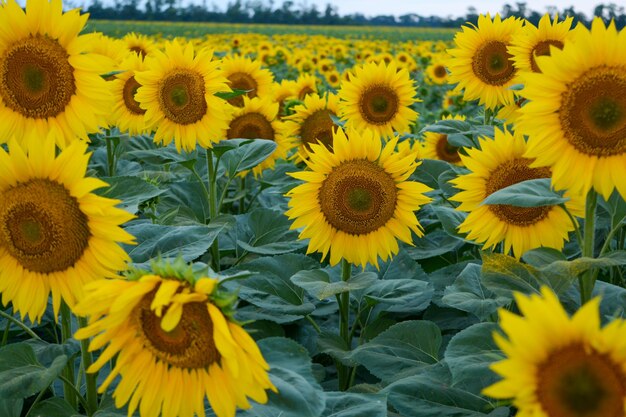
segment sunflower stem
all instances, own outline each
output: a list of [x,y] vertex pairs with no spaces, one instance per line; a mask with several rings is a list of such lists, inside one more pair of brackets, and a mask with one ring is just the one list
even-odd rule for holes
[[[76,410],[78,406],[76,394],[76,389],[74,385],[75,380],[74,369],[74,361],[71,357],[62,373],[63,377],[64,395],[65,400]],[[62,344],[72,337],[72,332],[71,325],[72,315],[70,310],[65,301],[61,301],[60,311],[61,315],[61,324]]]
[[[82,364],[85,372],[87,411],[88,416],[92,416],[98,409],[97,387],[97,372],[89,373],[87,371],[93,362],[93,358],[92,353],[88,350],[90,339],[83,339],[80,341],[81,347]],[[78,317],[79,326],[82,328],[88,325],[87,319],[83,317]]]
[[[208,185],[210,221],[213,221],[218,215],[218,204],[216,171],[214,166],[212,149],[206,149],[206,155],[208,178]],[[219,272],[220,270],[220,264],[219,241],[217,235],[211,246],[212,258],[212,267],[214,271]]]
[[0,315],[8,320],[6,332],[7,334],[10,328],[10,322],[14,323],[24,330],[28,335],[35,339],[40,340],[42,339],[35,333],[25,324],[23,323],[13,316],[1,310],[0,311]]
[[559,205],[565,212],[569,218],[574,228],[575,232],[575,233],[579,247],[582,252],[583,242],[583,238],[580,229],[578,221],[575,218],[566,207],[564,204],[560,204],[562,205]]
[[[593,258],[594,256],[595,219],[597,203],[597,193],[592,188],[587,194],[585,210],[584,238],[582,252],[582,256],[585,257]],[[591,299],[591,295],[594,287],[596,276],[593,270],[588,270],[579,277],[579,281],[581,296],[581,306]]]
[[111,177],[115,175],[115,160],[114,149],[112,143],[112,139],[107,135],[106,139],[105,139],[107,150],[108,177]]
[[[350,349],[350,333],[349,329],[350,299],[350,291],[346,291],[341,293],[339,299],[340,326],[340,336],[345,342],[348,349]],[[340,390],[348,390],[350,382],[349,377],[350,369],[342,365],[338,366],[339,386]],[[350,262],[349,262],[342,258],[342,279],[345,283],[351,278],[352,266]]]

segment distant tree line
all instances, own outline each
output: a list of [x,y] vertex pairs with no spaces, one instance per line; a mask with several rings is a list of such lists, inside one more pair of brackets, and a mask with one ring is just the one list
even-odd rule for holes
[[[465,16],[456,17],[448,16],[424,16],[417,13],[409,13],[398,16],[390,15],[380,15],[369,17],[359,13],[340,15],[337,6],[328,4],[321,10],[314,4],[308,5],[304,3],[296,5],[294,1],[286,0],[279,6],[275,6],[274,0],[267,2],[260,0],[235,0],[228,3],[225,10],[221,10],[214,4],[208,5],[206,0],[201,4],[182,5],[182,0],[114,0],[112,5],[101,0],[92,0],[89,5],[82,7],[95,19],[118,19],[207,22],[245,23],[301,24],[322,25],[368,25],[430,27],[449,27],[456,28],[467,22],[476,23],[478,16],[477,10],[473,7],[468,8]],[[589,25],[592,18],[570,7],[560,10],[550,5],[542,12],[529,9],[525,2],[516,2],[515,5],[505,4],[500,14],[504,18],[512,16],[525,18],[536,25],[540,19],[546,12],[552,15],[557,13],[561,16],[573,16],[575,24],[579,22]],[[596,5],[594,12],[594,16],[600,16],[607,21],[613,19],[619,28],[626,26],[626,17],[625,8],[614,3]]]

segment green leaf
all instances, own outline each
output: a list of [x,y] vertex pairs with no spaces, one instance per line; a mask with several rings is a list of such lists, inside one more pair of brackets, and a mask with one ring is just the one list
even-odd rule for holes
[[428,125],[422,128],[421,132],[433,132],[443,134],[448,134],[463,133],[471,131],[472,125],[467,121],[463,120],[449,119],[437,121],[435,124]]
[[[31,416],[60,417],[81,417],[64,399],[57,397],[52,397],[36,404],[30,413]],[[94,414],[99,417],[102,417],[102,414]]]
[[481,265],[469,264],[465,268],[457,278],[453,285],[447,287],[441,300],[443,304],[474,314],[481,320],[485,320],[500,307],[510,302],[510,298],[498,296],[483,286],[481,282]]
[[488,205],[509,205],[519,207],[538,207],[562,204],[570,200],[563,196],[563,192],[552,191],[550,178],[535,179],[523,181],[501,189],[489,195],[482,203]]
[[377,281],[378,277],[375,273],[365,272],[351,276],[348,281],[344,281],[330,282],[330,276],[324,270],[316,270],[300,271],[291,277],[291,281],[296,285],[306,290],[312,296],[320,301],[333,296],[339,294],[349,291],[357,290],[367,288]]
[[230,99],[245,95],[252,90],[246,90],[234,88],[232,88],[230,92],[218,92],[214,93],[215,96],[221,98],[225,100],[230,100]]
[[567,260],[565,256],[562,252],[558,250],[553,248],[542,247],[530,250],[526,252],[522,255],[522,259],[527,263],[537,268],[543,267],[554,262],[559,261],[563,261]]
[[228,152],[223,155],[221,160],[224,165],[229,176],[233,177],[238,173],[252,168],[258,165],[273,153],[277,146],[275,142],[271,140],[259,139],[228,139],[232,141],[238,140],[239,147]]
[[23,406],[23,399],[16,399],[2,398],[0,401],[0,416],[5,417],[20,417]]
[[456,237],[454,237],[440,229],[438,229],[428,233],[424,236],[414,240],[414,246],[406,248],[406,250],[410,257],[415,260],[421,260],[446,254],[446,253],[454,251],[464,244],[464,241]]
[[367,368],[372,374],[384,381],[393,381],[405,376],[417,373],[423,367],[437,362],[440,347],[442,342],[440,330],[434,323],[426,321],[404,321],[393,326],[370,341],[356,348],[349,358]]
[[397,255],[393,256],[390,261],[385,262],[380,265],[380,269],[378,270],[371,266],[367,267],[369,271],[379,272],[380,276],[382,280],[391,280],[403,278],[403,279],[410,278],[428,281],[428,276],[425,271],[421,268],[420,264],[414,261],[409,255],[405,249],[401,247]]
[[438,219],[441,223],[445,232],[452,236],[470,243],[475,244],[475,242],[465,240],[464,236],[458,232],[458,228],[467,216],[467,213],[455,209],[450,207],[432,204],[431,207]]
[[318,348],[320,352],[330,355],[333,358],[340,361],[344,365],[352,367],[356,365],[356,363],[350,359],[351,353],[352,353],[348,348],[345,340],[337,334],[323,331],[319,335],[317,342]]
[[130,156],[150,165],[166,165],[174,163],[183,163],[198,160],[198,153],[195,151],[189,153],[185,152],[178,152],[172,144],[171,146],[148,149],[141,149],[127,152],[126,155]]
[[474,141],[465,134],[459,133],[453,133],[447,135],[447,140],[450,145],[456,147],[475,147]]
[[23,343],[15,343],[6,346],[0,349],[0,398],[6,399],[10,398],[21,399],[26,398],[48,387],[57,377],[65,366],[68,360],[67,355],[59,355],[52,362],[48,368],[44,367],[36,358],[33,349],[29,344]]
[[278,390],[278,394],[269,391],[269,398],[267,404],[254,404],[252,408],[241,413],[241,417],[319,417],[325,408],[325,394],[313,375],[311,360],[306,350],[301,346],[292,340],[284,338],[269,338],[261,340],[258,344],[264,357],[270,366],[270,374],[271,380]]
[[512,292],[516,291],[525,294],[539,293],[540,286],[549,284],[543,280],[537,270],[532,266],[523,264],[510,256],[499,254],[483,252],[482,281],[484,286],[498,295],[506,298],[513,299]]
[[438,189],[438,177],[444,172],[450,169],[450,165],[446,162],[438,160],[425,159],[416,169],[409,179],[421,182],[434,189]]
[[266,255],[275,255],[287,253],[295,251],[307,245],[307,241],[298,239],[298,232],[294,230],[290,230],[291,223],[282,211],[265,208],[258,208],[244,215],[236,216],[237,222],[237,227],[233,232],[236,237],[236,243],[243,249],[251,253]]
[[225,153],[234,149],[238,148],[240,142],[236,141],[232,141],[227,139],[221,141],[216,144],[213,145],[212,150],[213,154],[219,157],[220,157]]
[[326,392],[326,408],[320,417],[387,417],[387,412],[386,395],[382,394],[360,394],[344,392]]
[[414,279],[389,279],[387,280],[379,280],[370,285],[365,292],[365,298],[368,302],[381,306],[385,311],[392,312],[416,313],[422,311],[427,308],[431,301],[434,291],[433,287],[427,282]]
[[109,187],[100,190],[96,193],[108,198],[121,200],[119,207],[133,214],[137,213],[139,205],[144,202],[162,194],[166,190],[162,190],[155,186],[138,177],[130,176],[120,176],[116,177],[105,177],[101,179],[108,183]]
[[454,336],[450,341],[445,352],[444,357],[450,369],[452,377],[452,385],[462,388],[479,396],[483,389],[501,379],[488,367],[493,363],[504,359],[504,355],[493,340],[493,333],[499,328],[495,323],[479,323],[465,329]]

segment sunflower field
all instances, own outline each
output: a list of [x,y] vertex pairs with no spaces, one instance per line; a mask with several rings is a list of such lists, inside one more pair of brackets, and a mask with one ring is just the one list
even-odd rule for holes
[[432,38],[342,29],[327,35],[303,28],[284,34],[278,26],[258,32],[195,24],[173,35],[136,33],[131,22],[113,37],[94,30],[80,9],[64,10],[61,0],[28,0],[24,9],[14,0],[0,2],[0,417],[434,417],[626,417],[626,229],[626,32],[597,17],[590,27],[572,25],[572,18],[545,15],[536,27],[523,19],[484,15],[453,33],[431,31]]

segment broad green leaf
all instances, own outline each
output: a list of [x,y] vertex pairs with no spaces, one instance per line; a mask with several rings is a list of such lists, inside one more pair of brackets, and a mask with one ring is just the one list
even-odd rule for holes
[[364,291],[365,297],[368,302],[381,306],[385,311],[392,312],[417,313],[427,308],[433,296],[434,290],[432,286],[428,282],[415,279],[390,279],[376,281]]
[[230,99],[245,95],[252,90],[246,90],[242,89],[232,88],[232,91],[226,92],[218,92],[214,93],[215,96],[221,98],[225,100],[230,100]]
[[[31,416],[52,417],[83,417],[73,409],[64,399],[57,397],[52,397],[36,404],[31,411]],[[104,415],[95,413],[95,415],[99,417]]]
[[262,139],[255,139],[251,140],[241,140],[239,147],[224,154],[221,159],[221,163],[225,165],[227,173],[230,177],[234,177],[238,173],[255,167],[273,153],[277,146],[274,141]]
[[188,219],[187,223],[199,223],[204,224],[210,215],[207,199],[202,197],[203,193],[202,186],[195,180],[189,181],[178,181],[169,183],[166,193],[161,195],[159,199],[158,209],[160,213],[167,212],[175,208],[178,212],[179,224],[183,223],[182,219]]
[[258,208],[244,215],[236,216],[237,222],[237,227],[231,234],[235,235],[237,245],[243,249],[251,253],[263,255],[275,255],[292,252],[301,248],[307,245],[307,241],[299,240],[297,231],[289,229],[291,224],[283,212],[266,208]]
[[444,172],[450,169],[450,165],[443,161],[437,160],[425,159],[416,169],[414,173],[411,175],[410,179],[414,181],[418,181],[436,190],[438,187],[438,177]]
[[422,237],[414,240],[414,246],[406,248],[406,250],[410,257],[416,260],[421,260],[446,254],[446,253],[454,251],[464,244],[464,241],[456,237],[451,236],[441,229],[436,229]]
[[199,156],[196,151],[190,153],[184,152],[178,152],[172,144],[171,146],[146,149],[133,150],[126,153],[130,157],[135,158],[145,163],[153,165],[165,165],[175,163],[182,163],[197,160]]
[[542,178],[523,181],[501,189],[489,195],[482,203],[488,205],[509,205],[519,207],[536,207],[558,205],[569,201],[569,197],[564,197],[562,192],[553,191],[551,187],[551,183],[549,178]]
[[130,176],[120,176],[116,177],[105,177],[101,179],[108,183],[110,187],[97,190],[97,193],[105,197],[122,200],[118,206],[133,214],[137,213],[140,204],[160,195],[165,192],[154,185],[138,177]]
[[501,254],[489,253],[483,253],[482,282],[485,287],[499,296],[511,299],[514,291],[526,294],[539,293],[540,286],[548,284],[541,277],[539,271],[532,266],[524,264],[509,256]]
[[63,354],[56,357],[47,369],[37,359],[32,347],[28,344],[24,343],[15,343],[6,346],[0,349],[0,398],[7,399],[21,399],[26,398],[48,387],[57,377],[65,366],[68,360],[67,356]]
[[474,141],[465,134],[459,133],[452,133],[447,135],[447,140],[450,145],[456,147],[475,147]]
[[328,354],[333,358],[342,362],[344,365],[352,367],[356,365],[355,361],[350,360],[351,351],[347,347],[346,341],[336,333],[322,331],[317,340],[317,344],[320,352]]
[[360,394],[344,392],[326,392],[326,407],[321,416],[322,417],[387,417],[387,408],[386,395],[382,394]]
[[450,134],[470,132],[472,129],[472,125],[467,121],[463,120],[449,119],[444,120],[440,120],[433,124],[428,125],[422,128],[421,132],[432,132],[444,134]]
[[442,339],[439,328],[433,322],[423,321],[404,321],[393,326],[370,341],[360,346],[354,350],[350,358],[365,367],[373,374],[384,381],[390,382],[405,376],[417,373],[423,367],[437,362]]
[[15,399],[3,398],[0,401],[0,416],[5,417],[21,417],[21,413],[23,406],[23,400],[19,398]]
[[297,273],[291,277],[291,281],[296,285],[306,290],[310,295],[319,300],[322,300],[345,292],[367,288],[378,281],[378,277],[375,273],[365,272],[351,276],[348,281],[344,281],[330,282],[330,277],[324,270],[305,270]]
[[393,256],[391,260],[380,264],[380,269],[378,270],[371,266],[368,266],[368,271],[378,272],[382,280],[406,279],[409,278],[428,281],[428,276],[418,263],[411,258],[405,249],[401,247],[397,255]]
[[530,265],[534,266],[536,268],[540,268],[548,265],[554,262],[559,261],[565,261],[567,260],[564,254],[560,251],[556,249],[544,247],[536,248],[528,251],[523,254],[522,260]]
[[463,235],[458,232],[458,228],[467,216],[467,213],[462,212],[451,207],[432,204],[431,207],[444,229],[449,235],[463,240],[470,243],[477,244],[474,242],[465,240]]

